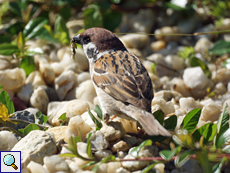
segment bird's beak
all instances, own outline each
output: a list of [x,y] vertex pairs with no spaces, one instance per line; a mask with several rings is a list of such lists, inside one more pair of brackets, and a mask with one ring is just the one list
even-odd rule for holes
[[74,43],[81,44],[79,36],[81,35],[79,34],[75,36],[74,36],[71,41],[71,43]]

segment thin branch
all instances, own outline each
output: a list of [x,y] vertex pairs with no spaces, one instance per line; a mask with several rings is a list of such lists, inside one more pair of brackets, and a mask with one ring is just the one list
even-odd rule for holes
[[2,127],[1,126],[0,131],[4,130],[13,131],[13,132],[21,137],[24,137],[24,135],[20,133],[16,130],[10,127]]
[[[25,120],[20,119],[8,118],[12,121],[18,123],[22,123],[31,124],[35,124],[35,123],[30,122]],[[44,129],[48,127],[38,124],[37,123],[36,125],[41,128]]]

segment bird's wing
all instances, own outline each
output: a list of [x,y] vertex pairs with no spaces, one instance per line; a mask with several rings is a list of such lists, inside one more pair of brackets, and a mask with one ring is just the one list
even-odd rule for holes
[[138,58],[131,54],[125,51],[121,51],[117,50],[119,51],[114,51],[104,55],[95,62],[93,76],[93,80],[97,87],[101,88],[105,92],[116,99],[125,103],[133,105],[144,110],[150,111],[150,107],[153,96],[153,92],[151,80],[146,70],[141,63]]

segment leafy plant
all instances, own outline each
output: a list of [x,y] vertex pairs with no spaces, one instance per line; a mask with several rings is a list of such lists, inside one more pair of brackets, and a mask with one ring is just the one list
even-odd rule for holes
[[63,113],[58,119],[62,121],[61,122],[60,126],[62,126],[67,119],[66,114],[67,113]]

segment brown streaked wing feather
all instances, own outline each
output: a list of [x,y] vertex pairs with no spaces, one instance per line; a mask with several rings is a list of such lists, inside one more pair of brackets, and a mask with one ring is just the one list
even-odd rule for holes
[[[127,52],[121,51],[114,51],[110,53],[102,56],[95,64],[94,69],[93,80],[95,84],[108,94],[118,100],[124,102],[129,103],[139,108],[149,111],[151,103],[153,97],[153,93],[151,81],[146,70],[137,58]],[[116,63],[114,62],[116,58]]]

